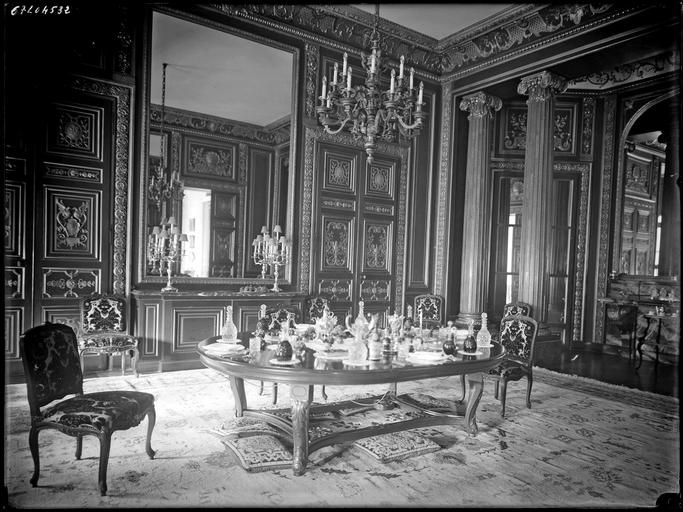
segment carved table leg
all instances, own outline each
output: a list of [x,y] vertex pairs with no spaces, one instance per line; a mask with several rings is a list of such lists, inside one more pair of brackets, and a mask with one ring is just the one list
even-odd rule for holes
[[230,375],[232,376],[229,377],[231,389],[233,394],[235,406],[235,417],[242,417],[244,411],[247,407],[246,395],[244,385],[244,380],[241,378]]
[[313,386],[291,384],[290,391],[292,403],[292,409],[291,413],[293,436],[293,472],[295,476],[300,476],[305,472],[308,460],[308,435],[309,413],[310,405],[313,395]]
[[482,395],[484,382],[482,373],[476,373],[472,374],[468,374],[466,378],[469,384],[469,392],[465,416],[465,421],[468,434],[476,436],[478,432],[478,427],[476,421],[476,411]]

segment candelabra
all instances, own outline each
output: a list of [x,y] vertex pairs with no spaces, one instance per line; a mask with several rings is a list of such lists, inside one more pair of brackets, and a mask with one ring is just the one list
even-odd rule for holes
[[158,271],[160,276],[163,276],[164,268],[166,269],[167,279],[167,285],[160,291],[165,292],[178,292],[177,288],[173,287],[171,282],[174,264],[178,264],[181,260],[184,252],[181,244],[187,241],[187,235],[181,234],[177,225],[174,217],[170,217],[168,221],[162,220],[160,225],[154,227],[148,239],[148,259],[152,264],[152,272]]
[[391,70],[388,90],[382,91],[380,74],[388,68],[381,61],[379,22],[379,4],[377,4],[374,27],[370,37],[371,53],[367,55],[361,51],[361,63],[366,72],[365,85],[352,86],[352,68],[348,64],[348,54],[344,53],[343,66],[340,77],[338,63],[334,64],[333,75],[328,87],[327,77],[323,76],[320,104],[316,109],[320,121],[327,133],[335,134],[347,127],[356,139],[363,140],[370,164],[379,141],[395,142],[398,134],[408,138],[416,137],[420,131],[425,114],[422,110],[424,85],[421,81],[417,90],[414,86],[414,68],[411,67],[409,77],[404,73],[404,56],[400,57],[398,77],[395,70]]
[[266,226],[262,227],[261,234],[257,235],[252,243],[253,249],[253,259],[255,264],[262,266],[262,278],[265,279],[268,266],[273,267],[274,283],[272,291],[277,292],[281,291],[278,285],[279,267],[285,265],[290,261],[291,255],[291,244],[282,233],[281,227],[277,224],[273,229],[272,236],[269,234]]

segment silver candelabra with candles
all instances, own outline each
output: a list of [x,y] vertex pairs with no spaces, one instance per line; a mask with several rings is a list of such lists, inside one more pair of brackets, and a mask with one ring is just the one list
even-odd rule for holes
[[182,244],[187,241],[187,235],[181,234],[174,217],[171,217],[167,220],[163,219],[160,225],[154,227],[148,239],[148,259],[152,265],[152,272],[158,272],[161,277],[166,269],[167,277],[167,285],[160,291],[165,292],[178,292],[177,288],[173,287],[171,280],[173,272],[173,265],[180,262],[184,253]]
[[252,243],[253,249],[253,259],[255,264],[262,266],[262,278],[265,279],[268,266],[273,267],[274,284],[271,291],[277,292],[281,291],[278,285],[279,271],[279,267],[286,265],[291,259],[292,244],[282,232],[281,225],[276,225],[272,231],[272,235],[269,234],[266,226],[263,226],[259,235],[257,235]]

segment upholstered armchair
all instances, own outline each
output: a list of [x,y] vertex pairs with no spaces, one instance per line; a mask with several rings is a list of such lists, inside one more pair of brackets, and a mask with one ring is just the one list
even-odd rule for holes
[[122,374],[125,374],[125,356],[128,352],[131,357],[131,367],[136,376],[138,376],[137,361],[139,357],[138,342],[137,338],[127,333],[126,322],[126,300],[119,296],[93,295],[81,301],[80,326],[78,337],[79,354],[82,367],[84,362],[84,354],[88,353],[105,354],[109,356],[120,353],[122,359],[121,364]]
[[155,454],[151,447],[151,437],[155,422],[154,396],[148,393],[133,391],[109,391],[83,394],[83,379],[76,336],[72,328],[66,325],[47,323],[27,330],[20,339],[20,351],[25,374],[31,419],[29,438],[29,446],[34,463],[34,473],[30,480],[33,487],[37,486],[40,473],[40,467],[38,435],[41,430],[54,429],[76,439],[76,460],[81,458],[83,436],[96,436],[100,443],[98,486],[102,497],[107,493],[106,477],[112,433],[118,430],[125,430],[139,425],[144,417],[149,418],[146,441],[146,452],[152,460]]
[[500,390],[501,417],[504,417],[507,386],[509,381],[518,381],[525,377],[527,381],[526,398],[526,407],[531,408],[530,396],[533,383],[533,364],[535,352],[535,344],[538,328],[537,322],[532,317],[521,315],[510,315],[503,318],[500,323],[499,340],[506,350],[506,356],[500,364],[489,371],[488,377],[495,380],[494,397],[498,399]]
[[443,299],[440,295],[426,294],[415,296],[414,301],[413,317],[414,325],[419,325],[421,316],[423,328],[437,328],[443,325],[443,317],[442,313],[443,305]]

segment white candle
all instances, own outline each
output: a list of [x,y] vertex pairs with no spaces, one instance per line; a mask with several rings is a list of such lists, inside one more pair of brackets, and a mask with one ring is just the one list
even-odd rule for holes
[[412,90],[414,86],[414,81],[413,83],[414,75],[414,69],[412,66],[410,70],[409,84],[409,88]]
[[344,77],[347,73],[347,62],[348,56],[347,52],[344,52],[343,57],[343,66],[342,75],[344,75]]
[[373,73],[375,72],[376,62],[376,50],[373,49],[373,50],[370,61],[370,72]]
[[405,56],[401,55],[400,60],[399,77],[401,80],[404,76],[404,57]]
[[327,79],[324,75],[322,83],[322,91],[321,95],[324,99],[325,98],[327,94]]
[[420,329],[424,328],[423,327],[423,313],[421,310],[419,313],[419,319]]
[[326,101],[326,108],[330,108],[331,106],[331,99],[328,97]]
[[335,84],[337,83],[338,75],[338,63],[335,63],[334,65],[333,78],[333,83]]
[[390,87],[390,94],[392,94],[394,93],[395,85],[395,70],[393,69],[391,70]]
[[352,67],[348,67],[347,80],[347,89],[351,90]]
[[422,102],[423,98],[423,82],[420,82],[418,98],[418,107],[421,107]]

